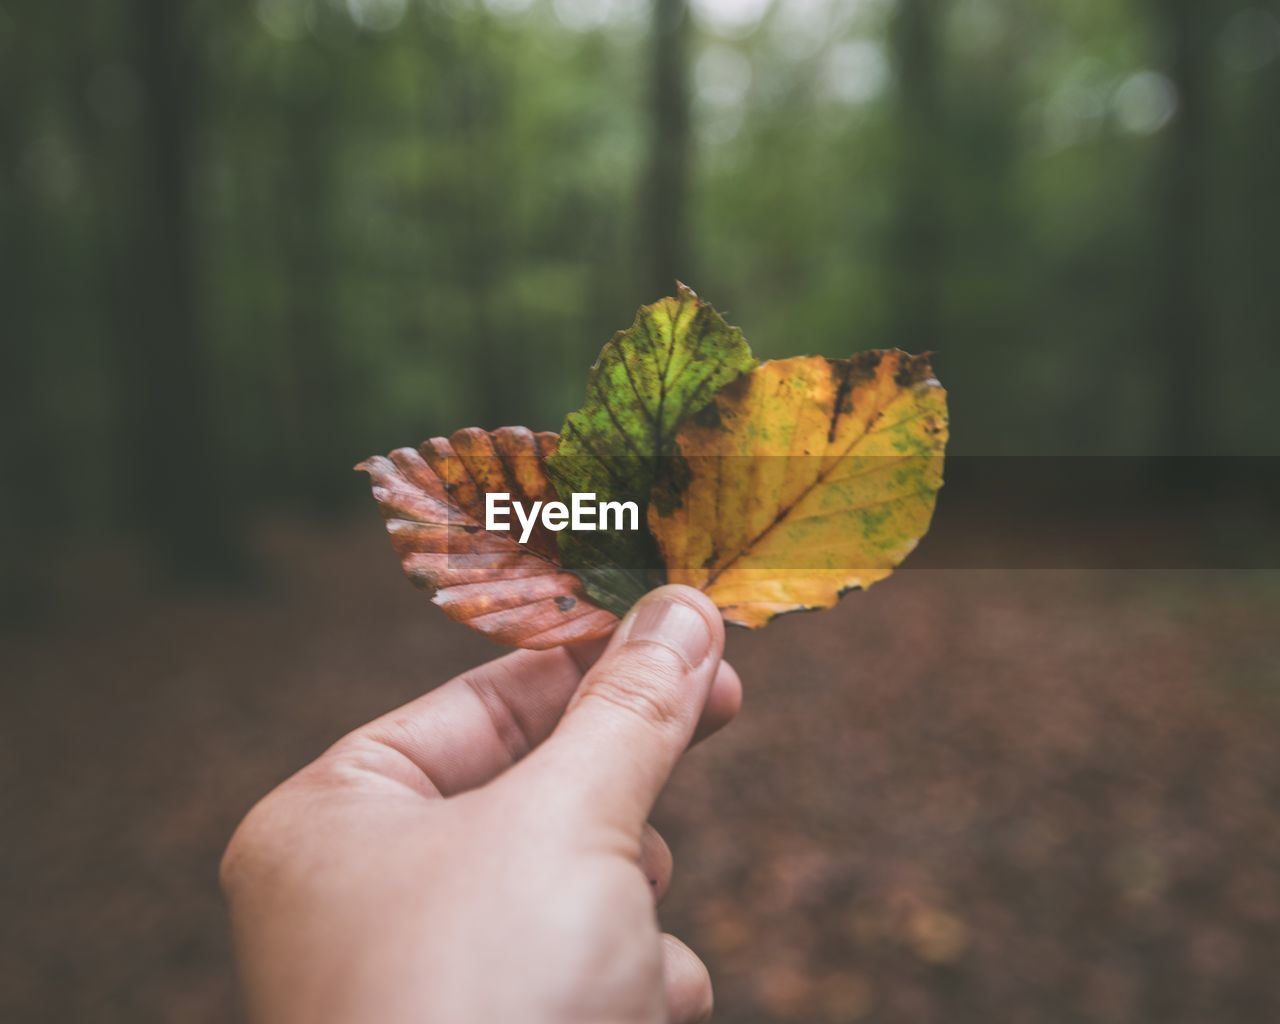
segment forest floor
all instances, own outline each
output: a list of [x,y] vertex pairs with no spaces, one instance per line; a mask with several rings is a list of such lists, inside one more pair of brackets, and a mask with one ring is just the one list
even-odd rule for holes
[[[907,570],[826,614],[787,617],[761,633],[732,632],[727,653],[745,679],[746,703],[738,722],[688,756],[654,817],[675,853],[675,879],[661,916],[710,963],[722,1022],[854,1022],[985,1024],[1256,1022],[1280,1019],[1274,959],[1280,942],[1280,573]],[[3,641],[0,788],[7,824],[0,848],[0,1020],[216,1023],[239,1019],[215,872],[220,851],[251,802],[347,730],[496,652],[484,641],[449,621],[401,579],[377,526],[363,518],[358,525],[262,531],[263,581],[250,593],[165,596],[128,584],[127,565],[83,569],[81,599],[62,608],[58,622]]]

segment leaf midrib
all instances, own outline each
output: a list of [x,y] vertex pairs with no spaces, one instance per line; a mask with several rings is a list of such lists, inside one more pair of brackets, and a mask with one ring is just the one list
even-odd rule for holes
[[[850,449],[871,434],[877,432],[871,429],[872,420],[868,419],[868,426],[847,445],[835,458],[830,467],[820,472],[811,485],[804,490],[792,503],[778,513],[768,526],[740,548],[729,561],[712,573],[702,585],[704,590],[714,584],[717,579],[748,553],[771,531],[778,526],[805,497],[823,482],[840,461],[849,454]],[[922,411],[897,421],[888,429],[893,429],[926,413]],[[864,474],[857,474],[847,479],[856,479]]]

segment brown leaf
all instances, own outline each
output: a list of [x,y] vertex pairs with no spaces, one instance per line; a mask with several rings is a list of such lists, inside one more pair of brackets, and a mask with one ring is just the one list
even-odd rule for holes
[[404,448],[368,459],[355,468],[369,473],[373,490],[405,572],[414,584],[432,592],[434,601],[452,618],[504,644],[540,650],[606,635],[616,626],[616,616],[591,602],[576,575],[559,567],[556,538],[539,523],[525,545],[518,543],[519,532],[490,532],[483,529],[485,494],[504,491],[521,504],[556,499],[543,462],[556,446],[556,435],[507,426],[491,433],[475,428],[460,429],[449,438],[431,438],[418,449]]

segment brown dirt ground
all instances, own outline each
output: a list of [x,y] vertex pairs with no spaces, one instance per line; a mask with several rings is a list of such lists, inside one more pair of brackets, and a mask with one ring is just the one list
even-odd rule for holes
[[[676,874],[663,921],[705,956],[716,980],[721,1022],[1081,1023],[1259,1022],[1280,1019],[1274,956],[1280,945],[1280,656],[1280,574],[908,570],[827,614],[789,617],[759,634],[733,633],[728,654],[746,680],[747,706],[735,725],[687,757],[655,817],[675,852]],[[448,621],[401,580],[374,523],[263,534],[266,582],[251,594],[150,597],[110,565],[81,574],[80,597],[51,625],[4,641],[2,782],[0,1018],[6,1021],[207,1022],[239,1019],[215,874],[222,844],[252,801],[346,730],[495,652],[487,643]]]

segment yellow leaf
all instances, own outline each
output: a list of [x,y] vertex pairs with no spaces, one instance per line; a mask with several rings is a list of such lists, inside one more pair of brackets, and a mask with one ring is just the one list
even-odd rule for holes
[[805,357],[766,362],[724,388],[710,405],[683,425],[675,440],[688,471],[650,504],[649,522],[671,581],[704,589],[731,622],[755,628],[786,611],[831,607],[846,590],[866,587],[890,574],[927,532],[941,481],[947,432],[946,393],[934,378],[927,357],[890,350],[866,352],[845,360]]

